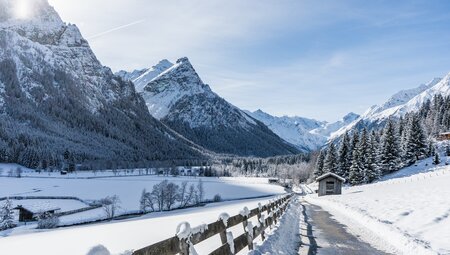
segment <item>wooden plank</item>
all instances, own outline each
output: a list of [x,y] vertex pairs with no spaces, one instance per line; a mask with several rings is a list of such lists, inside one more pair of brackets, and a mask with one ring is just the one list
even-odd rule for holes
[[241,235],[234,239],[234,249],[235,247],[234,253],[236,254],[247,246],[248,244],[247,234],[245,233],[241,234]]
[[180,252],[180,248],[179,243],[180,242],[179,238],[175,236],[175,237],[170,238],[159,242],[141,249],[137,250],[132,253],[132,255],[171,255],[176,254]]
[[223,245],[212,252],[211,251],[210,255],[227,255],[234,254],[231,251],[231,250],[228,243],[227,243]]

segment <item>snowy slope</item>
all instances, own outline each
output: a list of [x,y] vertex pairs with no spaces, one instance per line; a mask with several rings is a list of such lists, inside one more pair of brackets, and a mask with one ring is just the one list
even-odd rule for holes
[[[390,177],[386,176],[383,181],[372,184],[344,188],[342,196],[327,196],[319,197],[315,194],[307,195],[307,201],[321,206],[332,213],[340,222],[348,225],[350,230],[356,230],[360,228],[368,229],[371,234],[384,240],[406,254],[450,254],[450,231],[450,207],[448,200],[450,193],[450,166],[432,167],[430,158],[420,162],[416,166],[412,166],[399,171]],[[370,235],[362,236],[371,239]]]
[[273,132],[288,142],[296,146],[300,150],[306,152],[316,150],[323,146],[327,142],[329,135],[333,132],[355,120],[359,115],[352,113],[350,113],[341,120],[333,123],[329,123],[325,121],[319,121],[312,119],[294,116],[295,117],[283,116],[281,117],[273,116],[260,110],[253,112],[248,112],[248,114],[267,125]]
[[[155,72],[145,72],[133,81],[136,87],[142,86],[142,82],[146,83],[141,94],[144,99],[150,113],[171,128],[190,140],[214,152],[247,156],[268,156],[297,153],[297,149],[276,135],[262,123],[253,118],[212,91],[210,87],[203,82],[190,62],[187,58],[179,58],[174,65],[165,60],[149,70],[159,70]],[[157,76],[153,77],[157,72],[161,72]]]
[[135,86],[136,90],[136,91],[141,92],[143,91],[145,86],[153,79],[169,68],[173,66],[173,64],[167,60],[165,59],[164,59],[154,66],[148,69],[136,70],[130,73],[122,70],[116,73],[116,74],[126,80],[133,82]]
[[375,123],[381,123],[391,117],[395,117],[397,118],[405,115],[406,113],[418,111],[423,104],[434,97],[436,95],[440,94],[444,96],[450,95],[450,73],[443,78],[435,78],[425,84],[420,85],[419,87],[407,90],[403,90],[395,94],[382,105],[375,105],[371,107],[359,118],[335,132],[331,136],[331,138],[335,138],[357,126],[362,123],[369,125]]

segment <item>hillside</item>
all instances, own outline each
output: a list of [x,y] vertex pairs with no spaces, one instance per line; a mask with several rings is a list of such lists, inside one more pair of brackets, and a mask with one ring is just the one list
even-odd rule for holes
[[[263,157],[298,153],[297,149],[276,135],[261,122],[253,118],[212,91],[210,87],[203,82],[187,58],[181,58],[172,65],[148,82],[141,93],[151,114],[162,122],[188,139],[214,152],[244,156],[258,156]],[[134,83],[137,88],[141,83]],[[142,78],[147,75],[143,74]]]
[[[447,201],[450,194],[450,189],[448,183],[450,179],[450,167],[443,164],[437,167],[431,165],[432,159],[428,158],[419,162],[415,165],[405,168],[385,177],[381,181],[371,184],[349,187],[345,187],[341,196],[327,196],[319,197],[315,194],[307,195],[306,201],[320,206],[331,213],[342,223],[347,225],[354,233],[372,241],[379,239],[393,246],[404,254],[450,254],[449,238],[450,220],[450,206]],[[443,163],[449,160],[443,158]]]
[[364,126],[378,126],[384,123],[388,118],[399,118],[404,116],[408,113],[417,112],[428,100],[432,100],[434,96],[439,95],[444,97],[450,95],[450,73],[443,78],[435,78],[425,84],[420,85],[419,87],[407,90],[403,90],[390,97],[386,102],[381,105],[375,105],[371,107],[361,116],[349,124],[341,128],[337,131],[330,135],[332,139],[337,137],[354,128],[358,129]]
[[0,160],[6,162],[17,162],[33,168],[42,167],[61,167],[64,161],[70,160],[79,163],[89,163],[88,167],[103,167],[110,165],[137,164],[141,162],[180,159],[202,158],[203,156],[175,133],[163,125],[149,114],[141,97],[136,92],[132,83],[123,81],[100,63],[75,25],[64,23],[54,9],[44,0],[33,1],[33,16],[26,19],[16,18],[13,8],[15,1],[9,0],[0,0]]

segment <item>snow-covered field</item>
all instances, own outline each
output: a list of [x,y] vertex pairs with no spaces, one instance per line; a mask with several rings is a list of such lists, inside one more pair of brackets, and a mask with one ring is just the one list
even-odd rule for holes
[[386,176],[382,181],[372,184],[352,187],[343,189],[343,194],[339,196],[327,196],[319,197],[315,194],[306,195],[306,200],[311,203],[316,204],[329,211],[340,221],[349,226],[349,230],[355,231],[362,225],[374,235],[374,239],[381,239],[405,254],[450,254],[450,184],[450,166],[442,166],[433,168],[428,159],[414,166],[402,170],[390,176]]
[[153,186],[166,179],[179,185],[184,181],[195,184],[202,178],[205,189],[205,199],[211,199],[216,194],[220,194],[223,199],[232,199],[277,194],[284,193],[284,189],[280,186],[268,184],[267,180],[261,179],[251,178],[247,180],[243,178],[212,178],[203,177],[201,178],[187,177],[130,176],[132,177],[115,177],[88,179],[70,179],[48,178],[27,178],[29,177],[18,178],[0,177],[0,197],[15,196],[73,196],[85,200],[96,200],[113,195],[118,195],[121,201],[122,210],[131,211],[139,209],[139,200],[143,189],[151,190]]
[[[87,254],[92,247],[99,245],[103,245],[113,254],[127,254],[126,251],[138,249],[170,237],[175,235],[177,225],[183,221],[187,221],[193,226],[216,221],[221,213],[226,212],[230,215],[236,215],[246,206],[250,209],[258,207],[258,203],[264,204],[274,197],[262,199],[253,199],[238,201],[234,201],[210,204],[200,208],[194,208],[171,211],[169,212],[148,214],[135,219],[116,221],[109,223],[103,223],[66,228],[57,229],[48,231],[14,235],[8,237],[0,238],[0,245],[2,254],[35,254],[58,255],[62,254],[69,255],[82,255]],[[220,246],[220,239],[217,235],[195,246],[195,248],[199,254],[207,254]],[[231,228],[234,238],[243,233],[242,224]],[[255,216],[252,221],[257,221]],[[246,254],[245,250],[240,254]],[[252,223],[256,226],[256,222]]]
[[[17,200],[12,199],[13,205],[36,206],[44,205],[60,208],[59,213],[87,207],[89,202],[114,195],[119,196],[120,202],[117,215],[139,212],[140,206],[139,202],[143,188],[150,192],[153,186],[164,180],[168,180],[179,185],[185,181],[190,185],[197,185],[201,178],[205,192],[205,199],[211,199],[217,194],[221,195],[222,200],[226,200],[282,194],[286,191],[281,186],[269,184],[267,178],[235,178],[231,177],[223,178],[180,176],[176,177],[149,175],[138,176],[139,171],[127,171],[128,176],[114,176],[111,171],[95,172],[80,172],[62,176],[58,173],[37,173],[33,170],[22,167],[23,173],[21,178],[6,177],[5,174],[0,178],[0,197],[26,196],[33,197],[69,196],[78,198],[86,202],[63,199],[39,199]],[[98,208],[59,217],[59,225],[62,226],[108,218],[102,208]],[[11,230],[0,232],[0,237],[4,236],[34,232],[37,224],[29,224],[20,226]],[[0,168],[6,174],[11,169],[15,169],[20,166],[12,164],[1,164]],[[0,205],[5,202],[0,201]]]

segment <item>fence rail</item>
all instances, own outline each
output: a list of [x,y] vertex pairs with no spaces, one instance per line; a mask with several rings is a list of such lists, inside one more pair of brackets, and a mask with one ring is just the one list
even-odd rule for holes
[[[216,255],[225,255],[236,254],[247,246],[251,251],[253,248],[253,240],[260,236],[263,240],[265,239],[264,230],[268,227],[276,224],[278,220],[284,212],[293,195],[289,194],[281,198],[268,204],[240,214],[235,215],[224,220],[220,219],[203,227],[200,231],[192,231],[187,237],[181,237],[175,236],[151,245],[133,252],[132,255],[173,255],[178,254],[185,255],[189,255],[190,246],[195,245],[219,233],[222,245],[209,254]],[[232,235],[227,235],[227,229],[242,223],[244,228],[244,233],[230,241]],[[253,226],[248,220],[257,216],[258,222],[258,226]],[[267,218],[261,214],[267,211]]]

